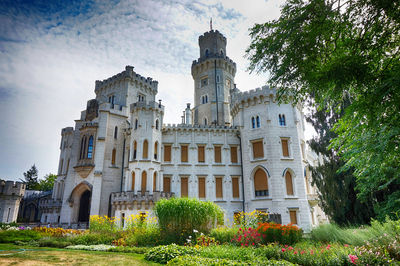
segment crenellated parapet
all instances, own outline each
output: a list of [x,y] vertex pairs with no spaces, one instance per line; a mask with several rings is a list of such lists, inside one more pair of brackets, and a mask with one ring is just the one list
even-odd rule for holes
[[216,63],[217,68],[219,68],[223,69],[228,72],[232,75],[234,76],[236,73],[236,63],[231,59],[227,56],[219,54],[210,54],[209,56],[198,58],[200,59],[192,61],[191,73],[193,77],[205,71],[207,71],[214,68],[215,66],[214,60]]
[[132,103],[130,106],[130,111],[131,113],[135,112],[139,110],[147,110],[159,112],[163,114],[164,112],[164,106],[157,102],[153,101],[148,102],[142,101],[137,101],[139,102]]
[[133,71],[134,67],[132,66],[126,66],[124,71],[102,81],[96,80],[95,85],[95,92],[97,95],[99,91],[105,88],[110,86],[114,86],[118,83],[122,81],[128,81],[136,83],[137,88],[138,87],[144,87],[145,89],[149,89],[153,91],[154,94],[156,94],[158,90],[158,81],[152,79],[152,78],[148,77],[146,78],[140,75]]
[[23,196],[25,192],[26,186],[25,184],[21,182],[17,182],[11,181],[0,180],[0,195],[7,196],[16,196],[21,197]]
[[62,135],[72,134],[73,132],[73,127],[66,127],[62,129],[61,134]]
[[274,102],[276,94],[276,89],[268,86],[263,86],[262,88],[258,88],[253,90],[242,92],[237,89],[231,91],[231,115],[234,116],[238,113],[241,108],[272,100]]
[[220,132],[235,132],[239,129],[235,126],[228,126],[212,125],[208,125],[192,124],[194,125],[188,124],[167,124],[162,126],[164,127],[162,128],[163,132],[174,131],[199,131]]

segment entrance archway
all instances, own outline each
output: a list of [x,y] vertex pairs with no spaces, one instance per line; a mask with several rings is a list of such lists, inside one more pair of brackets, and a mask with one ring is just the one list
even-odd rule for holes
[[87,222],[89,221],[90,211],[90,202],[91,194],[89,190],[87,190],[81,195],[80,200],[79,211],[78,222]]

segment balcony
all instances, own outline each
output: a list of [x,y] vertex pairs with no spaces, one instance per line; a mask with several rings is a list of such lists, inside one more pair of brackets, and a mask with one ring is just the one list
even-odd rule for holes
[[74,170],[83,178],[86,178],[90,173],[94,167],[93,158],[91,159],[80,159],[78,162],[76,166],[74,166]]
[[113,207],[119,209],[124,208],[128,208],[132,209],[135,205],[139,209],[143,208],[148,209],[156,202],[163,198],[169,199],[174,196],[174,193],[168,192],[160,192],[156,191],[151,194],[147,191],[143,193],[139,191],[136,193],[133,191],[127,191],[125,192],[115,192],[111,193],[111,203]]
[[318,204],[319,200],[318,195],[315,193],[311,194],[307,194],[307,198],[310,205],[310,206],[314,206]]

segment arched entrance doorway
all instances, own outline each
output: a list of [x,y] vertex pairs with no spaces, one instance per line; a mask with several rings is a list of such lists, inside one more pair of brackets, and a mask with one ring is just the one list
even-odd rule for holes
[[90,211],[90,202],[91,194],[89,190],[85,190],[87,191],[83,192],[80,198],[78,222],[87,222],[89,221]]
[[85,181],[76,186],[73,190],[68,200],[69,204],[72,209],[71,216],[71,223],[84,223],[89,222],[91,203],[92,185]]

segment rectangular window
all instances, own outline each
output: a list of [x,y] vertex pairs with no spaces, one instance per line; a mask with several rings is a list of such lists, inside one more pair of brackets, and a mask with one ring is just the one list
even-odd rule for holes
[[198,184],[199,198],[206,198],[205,183],[205,177],[199,177],[198,180]]
[[221,146],[214,146],[214,153],[215,163],[221,163]]
[[282,151],[283,158],[284,157],[289,157],[289,150],[288,143],[288,139],[281,139]]
[[181,197],[188,197],[188,177],[181,177]]
[[259,158],[263,158],[264,156],[263,145],[263,141],[261,140],[256,141],[252,142],[253,152],[253,157],[254,159]]
[[199,145],[198,148],[198,162],[200,163],[204,163],[205,161],[205,146],[203,145]]
[[167,193],[171,192],[170,186],[171,182],[170,183],[171,179],[170,177],[164,177],[163,180],[163,191],[165,192],[169,192]]
[[164,162],[171,162],[171,145],[164,145]]
[[302,158],[305,159],[306,158],[305,155],[305,144],[303,140],[301,143],[301,148]]
[[297,211],[295,210],[291,210],[289,211],[290,217],[290,223],[298,225],[296,224],[298,224],[297,221]]
[[237,177],[232,177],[232,197],[235,198],[239,198],[239,178]]
[[231,163],[238,163],[237,148],[236,146],[232,146],[230,147],[231,157]]
[[216,184],[216,198],[223,198],[223,190],[222,181],[222,177],[217,177],[215,178]]
[[188,162],[188,145],[181,145],[181,162]]

